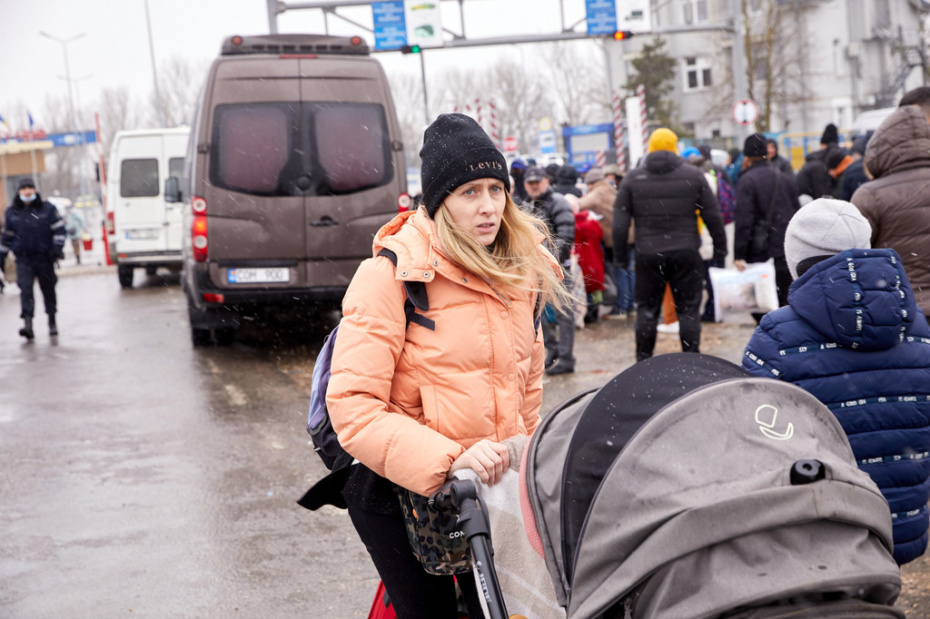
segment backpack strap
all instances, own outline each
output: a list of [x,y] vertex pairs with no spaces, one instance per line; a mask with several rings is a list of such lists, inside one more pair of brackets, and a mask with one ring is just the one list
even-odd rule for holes
[[[407,327],[412,322],[431,330],[435,331],[435,321],[432,320],[421,314],[416,313],[416,310],[425,311],[429,311],[429,303],[425,283],[423,282],[404,282],[404,286],[406,295],[405,306],[405,312]],[[397,258],[396,253],[386,248],[382,248],[377,255],[388,258],[395,267],[397,266]]]

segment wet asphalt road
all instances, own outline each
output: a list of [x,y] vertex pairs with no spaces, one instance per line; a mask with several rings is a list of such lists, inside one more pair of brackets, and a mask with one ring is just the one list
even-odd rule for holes
[[[192,348],[185,304],[176,276],[137,274],[133,290],[120,290],[114,269],[88,269],[78,277],[74,268],[64,270],[58,286],[60,337],[51,339],[41,315],[31,345],[18,336],[19,297],[14,285],[0,299],[0,593],[0,617],[366,617],[378,581],[344,511],[328,508],[311,514],[294,502],[325,470],[310,448],[304,428],[313,358],[333,318],[319,315],[301,326],[259,325],[245,329],[231,348]],[[602,384],[633,362],[632,322],[604,321],[577,334],[577,373],[546,380],[544,412],[581,389]],[[739,322],[705,327],[702,350],[737,363],[753,325]],[[914,619],[930,616],[926,558],[903,570],[908,589],[899,604]],[[679,350],[676,336],[660,335],[656,354]]]

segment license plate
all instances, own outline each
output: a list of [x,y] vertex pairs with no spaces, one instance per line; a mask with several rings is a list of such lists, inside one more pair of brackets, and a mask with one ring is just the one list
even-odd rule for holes
[[289,269],[286,267],[275,267],[271,268],[235,268],[227,270],[227,282],[233,284],[270,283],[285,283],[289,281]]
[[144,229],[134,229],[125,231],[125,235],[126,239],[137,240],[146,240],[157,239],[159,236],[159,229],[155,228],[146,228]]

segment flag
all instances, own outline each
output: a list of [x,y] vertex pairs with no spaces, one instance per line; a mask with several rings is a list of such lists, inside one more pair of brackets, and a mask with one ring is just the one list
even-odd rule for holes
[[7,122],[1,114],[0,116],[0,124],[2,124],[5,130],[7,136],[11,135],[10,134],[10,128]]
[[30,130],[32,130],[34,126],[34,121],[32,115],[30,114],[32,113],[27,110],[28,121]]

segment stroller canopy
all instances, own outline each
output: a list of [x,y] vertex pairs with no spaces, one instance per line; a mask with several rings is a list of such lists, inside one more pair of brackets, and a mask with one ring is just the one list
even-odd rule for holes
[[811,616],[831,616],[825,605],[861,616],[879,606],[877,617],[902,616],[890,607],[900,590],[899,570],[891,557],[891,524],[888,506],[868,476],[858,470],[843,431],[831,413],[806,391],[780,381],[752,378],[735,365],[705,354],[662,355],[634,365],[597,391],[575,397],[545,419],[530,443],[525,472],[529,496],[557,596],[571,618],[612,616],[701,618],[767,607],[817,608]]

